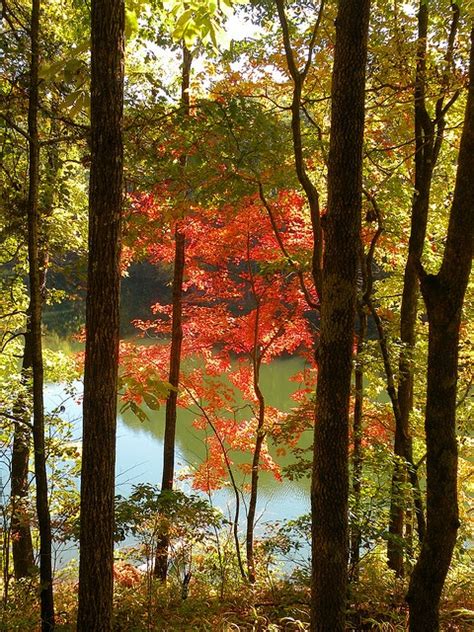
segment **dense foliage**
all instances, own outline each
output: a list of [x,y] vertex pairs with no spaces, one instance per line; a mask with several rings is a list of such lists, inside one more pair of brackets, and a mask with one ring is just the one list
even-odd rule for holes
[[[135,428],[163,437],[174,458],[180,452],[179,437],[192,431],[201,443],[183,470],[172,461],[171,485],[155,486],[153,477],[115,496],[113,630],[304,630],[314,621],[315,587],[311,593],[311,536],[318,518],[314,513],[261,525],[262,483],[298,481],[308,494],[312,472],[316,397],[323,352],[336,354],[335,340],[320,339],[321,313],[345,288],[332,291],[325,267],[338,188],[327,184],[334,170],[333,67],[338,12],[346,1],[126,0],[123,125],[124,157],[121,253],[122,295],[118,376],[118,416]],[[472,252],[472,189],[466,176],[473,131],[472,2],[372,0],[367,51],[360,224],[351,243],[357,256],[353,329],[343,328],[353,344],[347,481],[350,502],[344,516],[351,545],[342,554],[347,582],[346,629],[436,630],[410,621],[405,597],[420,550],[438,546],[431,516],[433,459],[451,467],[450,505],[460,524],[449,533],[454,549],[445,553],[449,574],[440,576],[442,630],[469,630],[473,624],[472,583],[472,286],[455,288],[456,272]],[[86,261],[94,247],[87,239],[89,169],[104,138],[90,109],[90,18],[88,5],[74,1],[41,0],[38,39],[34,44],[34,9],[27,0],[5,0],[2,17],[0,221],[0,461],[2,630],[37,630],[73,630],[76,622],[82,433],[67,401],[82,401],[87,284]],[[46,588],[38,572],[46,549],[36,502],[39,455],[45,456],[53,551],[72,550],[54,570],[55,623],[46,622],[39,602]],[[443,341],[455,344],[444,358],[455,400],[442,428],[451,428],[457,460],[433,433],[437,375],[442,375],[432,348]],[[39,350],[32,326],[42,318],[42,368],[47,389],[58,384],[62,402],[46,400],[42,449],[38,449],[38,388],[32,349]],[[102,297],[87,295],[110,324],[107,266],[98,258]],[[105,382],[105,364],[91,360],[96,374],[87,392],[97,395]],[[32,283],[31,220],[37,220],[36,261],[38,288]],[[32,149],[38,152],[37,201],[32,211]],[[440,310],[457,298],[455,314],[444,321]],[[38,60],[37,102],[32,96],[34,58]],[[267,377],[270,371],[281,397],[271,394]],[[108,176],[102,181],[104,198],[113,191]],[[92,428],[104,423],[100,413],[90,414]],[[343,263],[344,239],[332,261]],[[88,464],[92,479],[99,456]],[[328,386],[339,396],[336,376]],[[97,456],[106,448],[97,441]]]

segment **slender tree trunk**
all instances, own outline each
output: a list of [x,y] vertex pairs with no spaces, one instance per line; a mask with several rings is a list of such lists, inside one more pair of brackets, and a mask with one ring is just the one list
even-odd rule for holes
[[11,466],[11,490],[12,506],[11,529],[12,551],[15,578],[18,579],[31,576],[35,570],[31,531],[28,513],[28,494],[29,482],[28,477],[31,435],[30,420],[30,412],[23,389],[26,389],[31,375],[32,366],[30,317],[28,314],[28,322],[26,326],[21,377],[21,392],[15,404],[14,415],[17,419],[15,422]]
[[[12,552],[15,576],[17,579],[30,576],[34,573],[35,569],[31,531],[28,512],[29,464],[31,436],[30,413],[32,357],[31,307],[28,307],[21,375],[21,386],[20,393],[14,407],[15,424],[12,453],[11,476],[12,516],[11,520],[12,538]],[[43,194],[46,212],[50,215],[52,211],[55,184],[59,167],[58,158],[58,147],[55,142],[49,149],[49,164],[48,175],[43,182]],[[38,248],[39,282],[42,296],[46,285],[47,258],[45,248]],[[55,121],[51,122],[51,135],[54,139],[56,126]]]
[[437,632],[439,628],[439,600],[451,560],[459,524],[457,494],[456,392],[458,368],[458,344],[463,302],[471,267],[473,250],[474,216],[474,28],[471,33],[471,45],[468,98],[459,154],[457,176],[445,250],[441,267],[437,275],[426,274],[420,263],[421,288],[427,311],[429,326],[429,337],[425,426],[427,449],[427,528],[420,555],[413,572],[407,597],[410,607],[410,632]]
[[[169,380],[170,384],[177,389],[179,385],[182,340],[183,336],[182,327],[182,288],[185,264],[185,235],[177,226],[175,230],[175,246],[174,269],[172,299],[173,303],[172,320],[172,327]],[[174,484],[175,458],[175,444],[177,413],[177,390],[171,390],[166,403],[164,444],[163,449],[163,468],[161,492],[172,491]],[[155,576],[159,577],[162,581],[166,581],[168,569],[168,553],[170,538],[168,533],[164,533],[158,538],[154,571]]]
[[[312,275],[320,303],[322,299],[322,270],[323,248],[322,230],[320,212],[319,195],[318,191],[308,175],[305,164],[301,126],[302,96],[303,88],[313,59],[313,55],[325,6],[325,0],[321,0],[318,13],[310,42],[306,61],[302,69],[298,68],[294,51],[291,44],[290,31],[286,15],[284,0],[275,0],[283,37],[283,41],[288,70],[293,83],[293,91],[291,109],[291,123],[295,169],[299,182],[305,193],[309,208],[313,234]],[[305,291],[305,296],[310,307],[314,307],[309,296]]]
[[[416,262],[420,260],[424,245],[429,207],[430,193],[434,163],[434,126],[427,112],[425,102],[426,64],[428,24],[428,3],[421,2],[418,15],[418,38],[414,98],[416,151],[415,156],[415,190],[412,208],[412,217],[408,256],[405,268],[400,321],[400,336],[403,346],[399,361],[399,372],[398,397],[400,416],[395,431],[394,455],[398,458],[395,465],[392,481],[389,533],[387,548],[388,565],[399,575],[403,575],[403,550],[404,504],[400,488],[406,480],[408,468],[412,462],[412,443],[409,427],[409,419],[413,403],[414,372],[412,366],[412,359],[416,338],[415,331],[419,290]],[[424,520],[423,509],[417,508],[420,541],[424,534]]]
[[260,328],[260,299],[257,293],[250,254],[250,232],[247,236],[247,264],[252,294],[256,303],[255,314],[255,320],[253,336],[252,362],[253,378],[253,388],[257,401],[257,422],[255,444],[253,452],[251,475],[251,485],[249,503],[247,515],[246,545],[248,580],[253,585],[256,580],[254,546],[254,535],[256,511],[257,507],[261,452],[266,437],[265,422],[266,405],[264,396],[260,387],[260,371],[263,355],[266,350],[261,351],[259,342]]
[[242,559],[239,537],[240,494],[239,491],[228,455],[223,441],[219,434],[218,430],[205,410],[196,398],[192,396],[194,404],[199,408],[209,424],[220,446],[226,467],[231,483],[234,494],[236,504],[233,523],[232,527],[238,565],[241,577],[244,581],[247,577]]
[[34,464],[36,487],[36,504],[40,541],[40,578],[41,628],[43,632],[54,630],[54,608],[52,579],[51,530],[48,497],[44,432],[43,370],[41,323],[42,319],[42,294],[39,245],[39,161],[40,147],[38,133],[39,87],[39,34],[40,0],[33,0],[30,27],[31,55],[28,118],[29,150],[28,238],[29,277],[30,289],[30,307],[29,311],[31,336],[31,362],[33,378],[33,428]]
[[265,400],[259,384],[261,360],[258,355],[259,308],[257,303],[256,315],[255,332],[253,358],[253,387],[258,403],[258,409],[256,435],[255,443],[252,462],[250,496],[247,517],[246,546],[248,577],[250,583],[254,584],[256,580],[254,548],[254,536],[255,522],[258,494],[258,487],[260,467],[260,456],[266,433],[264,428],[265,420]]
[[265,437],[264,425],[265,411],[265,406],[261,390],[257,387],[259,403],[259,409],[256,440],[252,462],[251,481],[251,487],[247,519],[246,542],[246,547],[248,574],[248,579],[251,584],[255,583],[256,579],[254,548],[254,535],[256,511],[258,495],[258,486],[260,466],[260,457],[263,444]]
[[352,458],[353,470],[353,477],[352,488],[354,499],[354,519],[355,523],[352,528],[351,536],[350,559],[352,571],[352,578],[357,581],[359,574],[359,569],[361,538],[360,516],[363,462],[363,451],[362,447],[363,425],[364,375],[364,369],[361,359],[361,355],[367,331],[367,314],[362,303],[358,308],[359,331],[357,345],[357,355],[355,373],[355,396],[353,426],[353,454]]
[[312,582],[311,625],[313,632],[342,632],[345,627],[345,615],[348,553],[348,432],[357,277],[362,189],[362,151],[364,124],[365,75],[370,0],[340,0],[336,26],[336,37],[332,92],[331,136],[328,169],[328,211],[324,222],[325,246],[323,265],[323,300],[321,309],[320,340],[317,352],[318,376],[311,499],[312,503]]
[[92,0],[91,27],[91,164],[89,202],[89,241],[88,286],[86,309],[86,340],[83,415],[83,448],[81,482],[81,503],[78,632],[110,632],[113,596],[113,546],[114,524],[115,456],[119,330],[120,248],[121,235],[123,151],[122,142],[124,55],[124,0]]
[[[162,491],[171,491],[174,485],[175,463],[175,445],[177,414],[177,400],[180,375],[181,351],[183,337],[182,322],[182,290],[185,266],[185,236],[178,221],[175,228],[175,248],[172,299],[172,323],[170,361],[169,382],[175,389],[170,391],[166,404],[163,456]],[[190,97],[189,93],[192,56],[184,42],[182,46],[183,54],[181,94],[181,102],[185,116],[189,116],[190,110]],[[169,533],[163,533],[158,540],[155,560],[154,575],[166,582],[168,567],[168,551],[170,542]],[[184,154],[180,159],[181,166],[185,168],[187,158]]]
[[[171,347],[169,381],[172,386],[177,389],[179,385],[182,340],[183,336],[182,323],[182,288],[185,264],[185,234],[176,226],[175,235],[175,247],[174,270],[172,298],[173,302]],[[166,403],[166,411],[164,445],[163,461],[162,490],[173,490],[175,464],[175,443],[177,408],[177,391],[171,390]]]
[[364,365],[361,357],[368,326],[368,306],[370,310],[373,287],[373,259],[378,241],[383,231],[380,212],[375,198],[369,195],[369,199],[374,209],[378,225],[370,244],[367,255],[361,238],[359,246],[360,272],[362,279],[361,295],[358,302],[357,310],[359,325],[359,330],[357,342],[355,376],[355,397],[353,431],[354,439],[353,462],[353,487],[355,524],[351,533],[351,547],[350,551],[351,569],[351,581],[358,581],[362,530],[360,523],[363,461],[363,450],[362,446],[363,430],[364,375]]

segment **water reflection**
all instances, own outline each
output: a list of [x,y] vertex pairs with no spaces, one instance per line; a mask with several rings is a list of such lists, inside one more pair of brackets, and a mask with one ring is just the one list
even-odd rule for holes
[[[124,414],[118,414],[116,472],[116,493],[126,496],[134,484],[145,482],[159,484],[161,480],[163,435],[164,431],[164,407],[159,411],[148,411],[149,421],[141,422],[129,410]],[[278,481],[269,472],[262,472],[260,480],[260,491],[258,509],[259,523],[296,517],[309,511],[309,481]],[[206,457],[206,432],[195,429],[192,423],[195,416],[191,411],[179,409],[177,427],[176,468],[179,480],[177,485],[185,491],[190,491],[189,473]],[[277,360],[270,365],[262,367],[261,386],[268,404],[286,412],[294,405],[291,395],[298,387],[297,383],[290,381],[290,377],[303,368],[302,361],[298,358]],[[74,439],[79,441],[81,433],[81,404],[79,400],[81,387],[78,383],[78,397],[68,397],[63,384],[49,384],[45,392],[48,410],[64,405],[62,416],[74,424]],[[234,496],[227,488],[212,494],[212,502],[227,514],[233,511]],[[292,455],[276,456],[276,447],[270,446],[271,454],[282,467],[293,463]],[[250,456],[234,452],[231,457],[235,464],[250,462]],[[248,481],[236,466],[235,473],[240,485]],[[302,439],[301,445],[307,447],[312,439],[307,436]]]

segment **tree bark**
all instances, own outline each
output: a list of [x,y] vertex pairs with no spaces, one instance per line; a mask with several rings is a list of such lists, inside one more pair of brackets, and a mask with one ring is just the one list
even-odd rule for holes
[[459,154],[457,175],[445,249],[441,267],[437,275],[426,274],[420,263],[419,268],[422,294],[426,305],[429,327],[429,336],[425,427],[427,447],[427,528],[420,555],[413,572],[407,597],[410,607],[410,632],[436,632],[439,628],[439,600],[451,560],[459,524],[457,497],[456,387],[458,370],[458,347],[462,308],[472,262],[474,226],[474,99],[474,28],[471,33],[471,45],[468,98]]
[[[30,411],[32,396],[31,382],[32,360],[31,309],[30,305],[27,311],[27,320],[24,336],[24,347],[20,379],[21,385],[20,392],[14,406],[14,414],[15,420],[11,467],[11,487],[12,509],[11,527],[12,533],[12,551],[14,570],[14,574],[17,579],[30,576],[34,573],[35,569],[32,539],[28,512],[29,464],[31,436]],[[56,143],[50,147],[48,156],[49,168],[45,177],[42,182],[42,189],[45,212],[50,216],[52,212],[54,192],[59,167],[58,156],[58,147]],[[46,248],[38,247],[39,283],[42,299],[44,296],[46,285],[47,259]],[[56,125],[54,119],[51,123],[51,135],[54,139]]]
[[320,340],[317,352],[318,375],[311,498],[312,504],[312,580],[311,625],[313,632],[336,632],[344,630],[346,597],[348,551],[348,448],[349,402],[351,383],[352,362],[362,190],[362,151],[364,124],[365,76],[370,0],[340,0],[336,25],[336,37],[332,92],[331,136],[328,169],[328,211],[324,222],[325,246],[323,266],[323,297],[321,313]]
[[[394,455],[399,458],[394,467],[392,482],[389,532],[390,536],[387,543],[387,552],[388,564],[400,577],[403,573],[403,550],[404,504],[401,499],[400,488],[406,479],[407,469],[412,461],[412,443],[409,430],[409,419],[413,401],[414,372],[412,366],[412,356],[416,339],[415,328],[416,324],[419,289],[416,262],[420,260],[424,244],[428,215],[432,177],[434,165],[433,154],[435,129],[426,109],[425,100],[427,40],[428,28],[428,3],[421,2],[418,15],[418,36],[414,98],[415,124],[415,177],[408,256],[405,268],[400,320],[400,338],[403,346],[399,360],[399,371],[398,396],[400,415],[395,431]],[[417,511],[419,536],[421,541],[424,534],[424,522],[423,509]]]
[[[394,453],[399,459],[395,465],[392,482],[389,534],[387,549],[388,564],[400,577],[403,573],[403,551],[404,505],[400,496],[400,487],[408,475],[413,493],[418,536],[421,543],[426,529],[423,502],[417,473],[413,465],[412,444],[410,433],[410,416],[413,404],[414,371],[412,358],[416,341],[416,324],[418,309],[419,285],[417,265],[421,258],[425,239],[433,174],[442,143],[447,108],[444,104],[444,93],[436,103],[436,119],[432,121],[427,110],[425,97],[426,89],[426,65],[429,11],[429,4],[421,1],[418,16],[418,36],[414,98],[415,138],[415,176],[411,226],[408,255],[405,269],[400,320],[400,336],[402,347],[399,359],[398,397],[400,417],[396,422]],[[452,5],[452,19],[445,58],[446,68],[443,83],[446,89],[449,85],[449,76],[459,19],[459,7],[455,1]]]
[[255,446],[252,461],[251,480],[251,485],[248,512],[247,517],[246,546],[248,577],[250,583],[254,584],[256,580],[254,545],[254,538],[255,522],[258,494],[258,486],[260,467],[260,460],[263,443],[265,439],[264,420],[265,422],[265,403],[263,395],[259,386],[258,379],[254,377],[254,388],[258,401],[258,413]]
[[352,485],[352,490],[354,498],[354,523],[351,532],[350,554],[351,572],[352,580],[358,581],[359,573],[360,551],[362,534],[360,524],[361,493],[362,487],[363,455],[362,441],[363,435],[363,411],[364,389],[364,370],[361,357],[367,331],[367,326],[368,318],[362,302],[358,307],[358,313],[359,329],[357,343],[357,364],[355,370],[355,396],[353,422],[353,444],[352,467],[353,472]]
[[[183,337],[182,320],[182,299],[185,264],[185,235],[178,220],[175,229],[175,249],[172,296],[172,325],[170,359],[169,382],[175,389],[170,391],[166,403],[163,455],[162,491],[171,491],[174,485],[175,463],[175,445],[177,414],[177,400],[180,375],[181,351]],[[190,110],[190,97],[189,93],[192,56],[184,42],[182,46],[183,54],[181,91],[181,102],[185,116],[189,116]],[[164,533],[158,538],[155,560],[154,574],[163,581],[167,580],[168,562],[168,551],[170,542],[169,533]],[[184,168],[188,158],[183,154],[180,158],[180,164]]]
[[260,468],[260,461],[261,453],[266,433],[264,426],[265,422],[265,400],[260,387],[260,376],[261,358],[258,347],[260,320],[260,302],[255,290],[254,280],[251,269],[251,262],[248,258],[248,265],[253,295],[256,302],[254,336],[252,359],[253,379],[253,388],[258,404],[256,435],[252,461],[250,498],[247,515],[246,544],[247,565],[249,584],[254,584],[256,580],[254,546],[254,537],[255,523],[258,495],[258,487]]
[[31,362],[33,378],[33,430],[34,464],[36,487],[36,504],[40,542],[40,578],[41,630],[46,632],[54,629],[54,608],[52,578],[51,531],[48,497],[44,424],[42,334],[41,330],[42,316],[42,296],[39,242],[39,224],[40,218],[38,202],[39,196],[39,162],[40,148],[38,132],[39,92],[39,42],[40,0],[33,0],[30,27],[31,55],[29,93],[28,122],[29,148],[28,238],[29,279],[30,287],[30,307],[29,311],[31,338]]
[[29,482],[28,477],[31,436],[30,413],[23,391],[26,387],[31,374],[32,365],[30,315],[26,327],[21,376],[21,384],[22,390],[15,404],[14,411],[15,420],[11,467],[11,497],[12,505],[11,528],[12,553],[15,579],[32,576],[35,570],[33,548],[29,517],[28,516],[28,494]]
[[83,446],[81,484],[81,516],[78,619],[77,628],[79,632],[111,632],[113,588],[113,562],[115,455],[119,329],[120,249],[121,234],[123,157],[122,134],[124,60],[124,0],[93,0],[91,16],[91,162],[89,204],[89,241],[88,286],[86,309],[86,340],[83,415]]
[[298,69],[290,39],[290,32],[285,10],[284,0],[275,0],[280,23],[282,29],[285,54],[289,73],[293,83],[293,89],[291,109],[291,123],[295,169],[299,182],[305,193],[310,212],[313,235],[312,275],[320,303],[322,299],[322,271],[323,245],[319,198],[318,190],[309,177],[306,169],[303,151],[303,144],[301,126],[302,95],[304,84],[311,66],[314,51],[325,6],[325,0],[321,1],[316,21],[310,41],[306,61],[302,70]]
[[354,448],[353,453],[353,478],[352,485],[354,500],[354,512],[355,522],[351,534],[351,547],[350,551],[351,571],[351,581],[358,581],[359,575],[360,551],[362,536],[362,530],[360,524],[360,518],[363,462],[364,456],[362,444],[363,432],[364,373],[364,366],[361,356],[368,327],[368,315],[372,306],[371,299],[373,288],[373,259],[377,244],[383,230],[381,213],[375,198],[369,195],[369,199],[376,215],[378,226],[372,238],[367,255],[361,238],[359,247],[360,271],[362,281],[361,294],[358,300],[357,311],[359,326],[356,351],[357,355],[355,371],[355,393],[353,431]]

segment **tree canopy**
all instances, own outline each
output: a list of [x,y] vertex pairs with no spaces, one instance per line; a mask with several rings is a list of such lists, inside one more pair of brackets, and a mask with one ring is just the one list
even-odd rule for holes
[[[439,0],[125,0],[66,0],[4,0],[2,8],[0,263],[0,462],[3,619],[5,629],[54,630],[187,629],[337,630],[354,629],[467,630],[472,623],[472,537],[469,500],[472,496],[472,284],[470,280],[473,230],[474,2]],[[136,484],[127,499],[117,487],[114,470],[117,417],[164,438],[155,444],[161,475]],[[263,527],[266,479],[279,486],[297,480],[306,494],[307,515],[290,520],[275,506],[277,521]],[[186,417],[203,447],[182,471],[178,461]],[[68,542],[81,563],[55,566],[56,552]],[[68,396],[83,404],[81,429],[67,416]],[[265,375],[271,370],[284,403],[274,401]],[[52,384],[64,394],[64,403],[51,406]],[[72,594],[79,576],[79,600]]]

